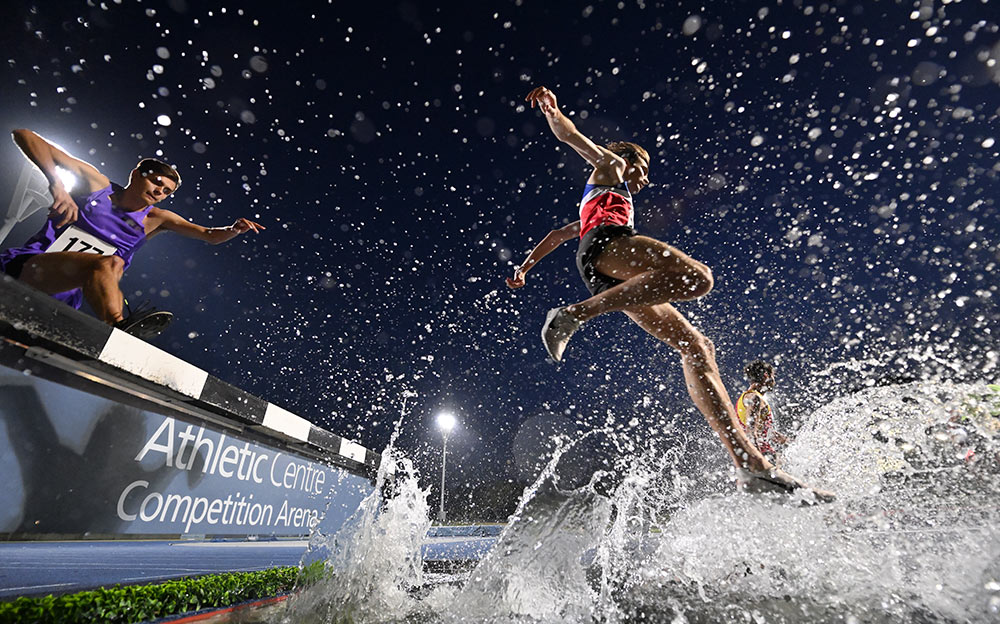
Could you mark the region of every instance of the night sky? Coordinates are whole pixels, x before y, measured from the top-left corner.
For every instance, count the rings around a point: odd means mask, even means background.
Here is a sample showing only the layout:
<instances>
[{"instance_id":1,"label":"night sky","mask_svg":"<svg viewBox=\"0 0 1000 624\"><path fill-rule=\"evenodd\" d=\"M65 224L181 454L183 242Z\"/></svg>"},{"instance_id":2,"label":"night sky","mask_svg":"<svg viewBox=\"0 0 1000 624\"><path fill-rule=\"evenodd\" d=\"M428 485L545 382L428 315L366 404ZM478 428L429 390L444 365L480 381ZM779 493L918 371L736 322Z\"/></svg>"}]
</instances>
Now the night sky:
<instances>
[{"instance_id":1,"label":"night sky","mask_svg":"<svg viewBox=\"0 0 1000 624\"><path fill-rule=\"evenodd\" d=\"M502 279L550 229L574 220L588 169L522 100L534 85L548 85L580 129L596 141L634 140L651 151L651 186L636 197L636 228L678 247L713 268L717 287L707 298L677 306L716 343L724 379L735 399L746 361L765 356L779 365L778 416L785 430L829 399L870 384L930 375L981 380L996 379L998 197L1000 169L1000 10L985 1L831 2L518 2L436 4L420 2L50 2L7 1L2 10L3 73L0 112L6 128L29 127L121 182L141 156L161 157L177 167L184 181L175 198L161 205L204 225L225 225L246 216L269 228L217 247L167 234L146 244L122 282L127 297L173 311L177 320L153 343L213 374L378 451L388 442L395 421L404 413L400 443L434 479L441 439L431 424L438 410L452 410L462 423L449 442L451 484L523 477L513 463L530 428L570 431L609 426L637 443L655 439L673 422L703 437L711 434L687 398L677 356L614 313L596 320L574 337L562 367L548 364L538 336L546 309L586 297L574 264L575 242L568 243L530 272L526 288L509 292ZM23 162L12 142L0 152L0 196L10 198ZM20 243L40 225L41 213L17 228L7 244Z\"/></svg>"}]
</instances>

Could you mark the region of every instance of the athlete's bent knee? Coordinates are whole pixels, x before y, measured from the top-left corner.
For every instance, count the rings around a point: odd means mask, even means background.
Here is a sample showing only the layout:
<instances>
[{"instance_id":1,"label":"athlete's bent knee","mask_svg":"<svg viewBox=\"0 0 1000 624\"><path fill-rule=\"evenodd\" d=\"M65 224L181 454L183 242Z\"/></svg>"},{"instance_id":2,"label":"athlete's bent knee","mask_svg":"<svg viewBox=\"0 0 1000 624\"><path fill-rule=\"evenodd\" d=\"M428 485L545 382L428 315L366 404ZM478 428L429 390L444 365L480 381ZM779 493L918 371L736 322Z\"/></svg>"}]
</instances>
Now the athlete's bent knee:
<instances>
[{"instance_id":1,"label":"athlete's bent knee","mask_svg":"<svg viewBox=\"0 0 1000 624\"><path fill-rule=\"evenodd\" d=\"M114 255L102 257L97 263L97 270L101 272L107 272L119 277L123 274L125 266L124 260L120 256Z\"/></svg>"},{"instance_id":2,"label":"athlete's bent knee","mask_svg":"<svg viewBox=\"0 0 1000 624\"><path fill-rule=\"evenodd\" d=\"M695 274L696 283L694 289L694 296L699 297L706 295L714 288L714 278L711 270L709 267L702 265L696 269Z\"/></svg>"}]
</instances>

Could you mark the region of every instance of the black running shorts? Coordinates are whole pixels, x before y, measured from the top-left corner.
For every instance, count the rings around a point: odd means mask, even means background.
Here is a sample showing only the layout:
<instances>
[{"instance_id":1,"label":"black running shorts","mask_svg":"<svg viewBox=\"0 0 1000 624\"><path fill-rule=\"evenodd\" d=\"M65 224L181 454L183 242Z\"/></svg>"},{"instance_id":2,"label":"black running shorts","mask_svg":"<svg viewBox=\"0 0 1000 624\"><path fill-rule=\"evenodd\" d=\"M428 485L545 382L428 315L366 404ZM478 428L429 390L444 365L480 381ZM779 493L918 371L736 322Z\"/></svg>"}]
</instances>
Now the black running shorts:
<instances>
[{"instance_id":1,"label":"black running shorts","mask_svg":"<svg viewBox=\"0 0 1000 624\"><path fill-rule=\"evenodd\" d=\"M20 279L20 276L27 261L34 257L34 254L23 254L14 257L5 263L0 262L0 271L16 279Z\"/></svg>"},{"instance_id":2,"label":"black running shorts","mask_svg":"<svg viewBox=\"0 0 1000 624\"><path fill-rule=\"evenodd\" d=\"M636 230L630 226L618 225L603 225L592 228L581 238L576 257L577 267L589 291L594 295L620 284L622 280L615 279L600 273L595 269L593 264L611 241L622 236L637 236Z\"/></svg>"}]
</instances>

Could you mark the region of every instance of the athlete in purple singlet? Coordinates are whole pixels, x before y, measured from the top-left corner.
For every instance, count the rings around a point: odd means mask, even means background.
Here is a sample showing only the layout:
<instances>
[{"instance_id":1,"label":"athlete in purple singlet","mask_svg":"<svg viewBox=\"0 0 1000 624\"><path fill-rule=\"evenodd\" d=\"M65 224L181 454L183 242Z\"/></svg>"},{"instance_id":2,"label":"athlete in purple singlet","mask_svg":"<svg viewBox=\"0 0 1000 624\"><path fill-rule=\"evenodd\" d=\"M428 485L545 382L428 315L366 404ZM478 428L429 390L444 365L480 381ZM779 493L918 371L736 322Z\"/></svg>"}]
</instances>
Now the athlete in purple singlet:
<instances>
[{"instance_id":1,"label":"athlete in purple singlet","mask_svg":"<svg viewBox=\"0 0 1000 624\"><path fill-rule=\"evenodd\" d=\"M257 233L264 227L242 217L229 227L209 228L194 224L170 211L156 208L155 204L170 196L180 184L180 177L172 167L156 159L144 159L132 170L126 187L114 184L92 165L71 156L32 131L21 129L12 132L16 145L46 176L54 200L49 217L42 229L21 247L7 249L0 253L1 271L78 309L85 299L103 321L145 338L161 331L165 312L151 311L124 318L124 300L118 283L134 255L150 236L169 231L217 245L251 230ZM84 190L79 195L70 196L57 173L57 166L77 177Z\"/></svg>"},{"instance_id":2,"label":"athlete in purple singlet","mask_svg":"<svg viewBox=\"0 0 1000 624\"><path fill-rule=\"evenodd\" d=\"M537 87L526 98L534 108L538 104L555 136L572 148L593 167L580 204L580 220L553 231L542 240L506 282L511 289L524 286L526 273L543 257L566 241L579 236L577 266L592 296L580 302L550 310L542 329L542 341L553 361L561 361L570 338L584 323L602 314L620 310L650 335L673 347L681 357L687 388L693 401L720 438L736 466L740 487L750 490L788 492L804 488L812 491L819 500L832 500L832 494L812 489L772 465L750 441L739 423L732 402L721 379L712 342L693 326L671 303L694 299L708 294L714 286L710 268L660 240L638 235L633 228L634 214L632 196L648 185L649 154L635 143L620 141L601 147L582 134L559 109L555 94L545 87Z\"/></svg>"}]
</instances>

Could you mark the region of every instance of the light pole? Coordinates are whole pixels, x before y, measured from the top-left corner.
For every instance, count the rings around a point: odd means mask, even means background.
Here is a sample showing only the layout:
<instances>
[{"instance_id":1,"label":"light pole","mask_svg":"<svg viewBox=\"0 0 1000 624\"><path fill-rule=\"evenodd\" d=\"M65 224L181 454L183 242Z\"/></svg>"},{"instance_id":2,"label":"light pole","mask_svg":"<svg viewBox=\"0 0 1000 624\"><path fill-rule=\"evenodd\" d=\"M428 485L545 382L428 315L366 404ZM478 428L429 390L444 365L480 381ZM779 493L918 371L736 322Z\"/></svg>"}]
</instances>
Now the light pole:
<instances>
[{"instance_id":1,"label":"light pole","mask_svg":"<svg viewBox=\"0 0 1000 624\"><path fill-rule=\"evenodd\" d=\"M447 443L448 437L457 422L455 418L451 413L443 412L437 416L437 425L441 429L443 437L442 469L441 474L441 484L440 507L438 517L438 521L443 524L446 520L444 504L445 496L445 473L446 465Z\"/></svg>"}]
</instances>

